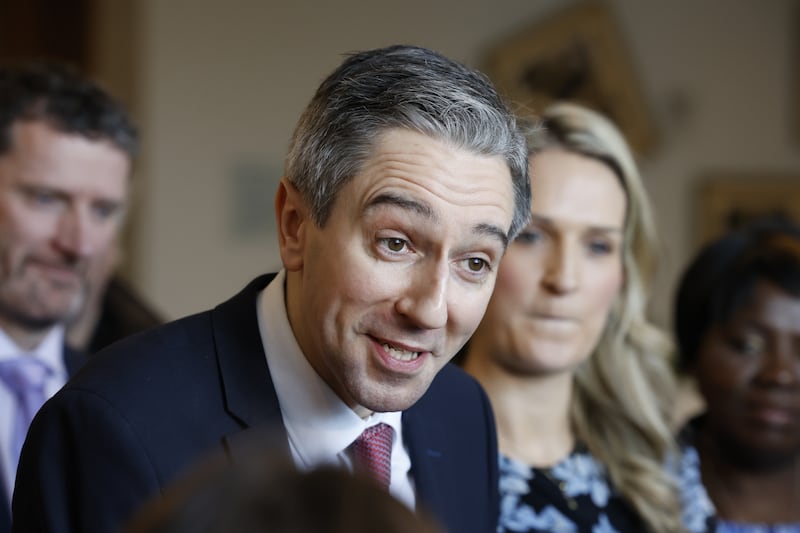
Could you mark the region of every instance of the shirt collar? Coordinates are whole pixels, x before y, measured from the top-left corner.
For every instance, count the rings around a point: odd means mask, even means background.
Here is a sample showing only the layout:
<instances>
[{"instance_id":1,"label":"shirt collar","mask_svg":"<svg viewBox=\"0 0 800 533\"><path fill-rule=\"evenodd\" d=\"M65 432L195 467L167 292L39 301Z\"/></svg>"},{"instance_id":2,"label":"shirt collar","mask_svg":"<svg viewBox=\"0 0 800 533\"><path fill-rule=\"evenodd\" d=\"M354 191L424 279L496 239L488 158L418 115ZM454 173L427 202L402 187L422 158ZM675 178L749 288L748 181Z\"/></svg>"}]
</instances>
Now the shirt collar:
<instances>
[{"instance_id":1,"label":"shirt collar","mask_svg":"<svg viewBox=\"0 0 800 533\"><path fill-rule=\"evenodd\" d=\"M40 342L38 346L32 350L24 350L17 345L1 328L0 331L0 360L8 360L16 358L26 353L30 354L37 358L47 365L57 375L66 375L66 370L63 357L65 328L61 325L57 325L50 330L44 339Z\"/></svg>"},{"instance_id":2,"label":"shirt collar","mask_svg":"<svg viewBox=\"0 0 800 533\"><path fill-rule=\"evenodd\" d=\"M264 350L276 392L295 461L301 468L312 468L321 464L342 462L341 452L351 444L367 427L383 422L392 426L395 432L395 442L402 442L401 412L376 413L363 420L340 399L336 393L324 382L308 362L297 343L288 319L285 303L285 270L281 270L259 296L258 319Z\"/></svg>"}]
</instances>

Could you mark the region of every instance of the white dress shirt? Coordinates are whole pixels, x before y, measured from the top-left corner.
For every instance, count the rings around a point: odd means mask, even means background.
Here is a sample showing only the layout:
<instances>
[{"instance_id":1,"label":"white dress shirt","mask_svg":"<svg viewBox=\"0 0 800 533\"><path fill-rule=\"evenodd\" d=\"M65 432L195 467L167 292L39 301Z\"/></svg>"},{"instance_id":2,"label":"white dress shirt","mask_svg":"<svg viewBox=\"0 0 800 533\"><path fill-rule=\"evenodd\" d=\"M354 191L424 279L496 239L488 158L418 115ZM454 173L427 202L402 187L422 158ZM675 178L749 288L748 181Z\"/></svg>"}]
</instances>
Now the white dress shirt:
<instances>
[{"instance_id":1,"label":"white dress shirt","mask_svg":"<svg viewBox=\"0 0 800 533\"><path fill-rule=\"evenodd\" d=\"M30 357L35 357L47 365L53 371L45 383L45 391L48 398L55 394L66 382L68 376L63 357L64 345L64 329L61 325L51 330L38 347L30 351L23 350L4 332L0 329L0 361L15 359L25 354ZM12 443L13 417L16 413L14 393L7 388L4 382L0 379L0 469L2 473L2 478L10 504L16 473L12 466L15 462L12 458Z\"/></svg>"},{"instance_id":2,"label":"white dress shirt","mask_svg":"<svg viewBox=\"0 0 800 533\"><path fill-rule=\"evenodd\" d=\"M410 458L402 440L401 412L375 413L365 419L361 418L339 398L337 394L321 379L300 350L288 320L284 297L285 271L281 270L258 297L258 323L268 365L279 402L294 461L299 469L308 470L321 465L336 465L352 469L351 457L344 451L366 428L381 422L391 425L395 433L391 459L392 467L390 493L413 510L415 506L415 495L410 473Z\"/></svg>"}]
</instances>

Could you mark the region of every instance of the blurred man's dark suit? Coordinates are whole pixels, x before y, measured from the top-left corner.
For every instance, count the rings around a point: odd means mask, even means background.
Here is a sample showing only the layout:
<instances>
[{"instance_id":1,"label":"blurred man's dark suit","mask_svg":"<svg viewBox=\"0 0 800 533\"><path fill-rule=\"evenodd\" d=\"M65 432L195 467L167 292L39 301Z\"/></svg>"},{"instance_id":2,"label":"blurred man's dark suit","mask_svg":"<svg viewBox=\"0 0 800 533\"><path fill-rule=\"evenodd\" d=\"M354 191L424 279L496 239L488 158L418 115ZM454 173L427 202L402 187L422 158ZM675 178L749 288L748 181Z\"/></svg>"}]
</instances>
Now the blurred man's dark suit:
<instances>
[{"instance_id":1,"label":"blurred man's dark suit","mask_svg":"<svg viewBox=\"0 0 800 533\"><path fill-rule=\"evenodd\" d=\"M132 336L95 355L83 371L42 408L34 421L20 461L21 478L14 496L15 533L103 533L114 531L147 499L155 496L176 477L207 453L225 449L234 459L249 437L271 427L283 436L285 454L289 453L277 398L267 366L256 314L257 295L274 276L261 276L249 284L242 292L214 309ZM476 381L451 364L438 374L426 394L402 416L404 442L409 452L418 505L431 513L453 533L484 533L495 530L498 511L498 458L494 422L487 397Z\"/></svg>"}]
</instances>

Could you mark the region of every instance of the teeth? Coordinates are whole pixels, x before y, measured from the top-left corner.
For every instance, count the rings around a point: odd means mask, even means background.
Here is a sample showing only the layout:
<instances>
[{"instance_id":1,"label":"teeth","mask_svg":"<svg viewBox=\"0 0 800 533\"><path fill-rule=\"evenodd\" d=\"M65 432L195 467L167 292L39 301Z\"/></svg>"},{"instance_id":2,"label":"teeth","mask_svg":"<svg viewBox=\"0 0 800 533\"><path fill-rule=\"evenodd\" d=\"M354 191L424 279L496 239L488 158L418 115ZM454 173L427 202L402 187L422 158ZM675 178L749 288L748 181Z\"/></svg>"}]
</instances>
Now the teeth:
<instances>
[{"instance_id":1,"label":"teeth","mask_svg":"<svg viewBox=\"0 0 800 533\"><path fill-rule=\"evenodd\" d=\"M393 347L386 343L381 344L391 357L403 361L410 361L415 359L419 356L419 352L414 352L403 350L398 349Z\"/></svg>"}]
</instances>

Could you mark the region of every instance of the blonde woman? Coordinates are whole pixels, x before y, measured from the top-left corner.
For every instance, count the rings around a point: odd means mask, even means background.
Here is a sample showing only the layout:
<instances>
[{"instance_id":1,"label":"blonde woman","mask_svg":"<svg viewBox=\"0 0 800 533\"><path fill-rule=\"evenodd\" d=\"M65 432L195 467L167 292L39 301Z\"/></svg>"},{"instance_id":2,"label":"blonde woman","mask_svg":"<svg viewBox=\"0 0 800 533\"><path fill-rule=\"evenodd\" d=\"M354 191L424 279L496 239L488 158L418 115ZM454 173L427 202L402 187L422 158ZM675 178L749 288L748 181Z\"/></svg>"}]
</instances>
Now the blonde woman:
<instances>
[{"instance_id":1,"label":"blonde woman","mask_svg":"<svg viewBox=\"0 0 800 533\"><path fill-rule=\"evenodd\" d=\"M645 317L646 295L655 263L655 239L650 207L630 150L618 130L603 116L577 105L562 103L545 110L542 123L528 131L532 185L531 223L510 246L499 268L495 291L485 316L464 354L463 367L480 381L488 393L496 415L501 456L501 532L618 531L665 533L682 530L678 492L663 464L673 451L673 437L668 421L674 382L668 357L670 346L664 335Z\"/></svg>"}]
</instances>

